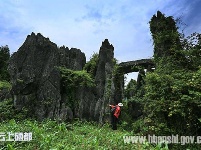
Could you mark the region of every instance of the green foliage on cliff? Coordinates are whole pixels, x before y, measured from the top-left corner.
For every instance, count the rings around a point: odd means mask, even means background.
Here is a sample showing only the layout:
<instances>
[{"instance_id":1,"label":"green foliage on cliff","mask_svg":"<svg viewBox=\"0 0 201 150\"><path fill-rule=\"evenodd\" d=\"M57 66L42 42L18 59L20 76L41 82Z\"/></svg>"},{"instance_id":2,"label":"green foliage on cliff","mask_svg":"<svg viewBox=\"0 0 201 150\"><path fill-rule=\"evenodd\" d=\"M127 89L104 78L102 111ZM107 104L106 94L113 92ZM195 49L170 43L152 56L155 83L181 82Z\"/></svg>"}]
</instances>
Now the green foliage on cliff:
<instances>
[{"instance_id":1,"label":"green foliage on cliff","mask_svg":"<svg viewBox=\"0 0 201 150\"><path fill-rule=\"evenodd\" d=\"M0 81L0 90L5 89L11 89L11 84L9 82L5 81Z\"/></svg>"},{"instance_id":2,"label":"green foliage on cliff","mask_svg":"<svg viewBox=\"0 0 201 150\"><path fill-rule=\"evenodd\" d=\"M95 77L97 68L97 66L99 58L99 54L98 53L94 53L91 57L89 61L90 62L88 62L85 64L84 69L85 70L90 74L91 74L92 77Z\"/></svg>"},{"instance_id":3,"label":"green foliage on cliff","mask_svg":"<svg viewBox=\"0 0 201 150\"><path fill-rule=\"evenodd\" d=\"M5 46L1 46L0 49L0 81L5 80L9 81L10 79L9 74L7 70L8 65L8 61L10 57L10 52L8 47L7 45Z\"/></svg>"},{"instance_id":4,"label":"green foliage on cliff","mask_svg":"<svg viewBox=\"0 0 201 150\"><path fill-rule=\"evenodd\" d=\"M172 16L167 17L159 11L158 10L157 15L152 16L150 23L150 30L152 35L154 47L154 59L155 63L157 66L164 65L168 64L169 61L171 61L170 65L171 64L173 68L177 68L176 67L179 69L180 67L189 69L189 65L188 60L184 53L183 54L182 42L181 44L180 34L177 30L178 28Z\"/></svg>"},{"instance_id":5,"label":"green foliage on cliff","mask_svg":"<svg viewBox=\"0 0 201 150\"><path fill-rule=\"evenodd\" d=\"M181 48L180 43L179 34L177 30L176 24L172 16L167 17L159 11L157 11L157 15L155 15L151 18L150 25L150 29L154 43L154 55L155 59L159 57L169 56L174 55L175 51L180 49Z\"/></svg>"},{"instance_id":6,"label":"green foliage on cliff","mask_svg":"<svg viewBox=\"0 0 201 150\"><path fill-rule=\"evenodd\" d=\"M84 70L79 71L75 71L62 67L58 68L60 69L62 78L62 82L64 85L69 87L70 88L78 87L81 86L85 86L90 87L94 86L94 81L91 77L91 75Z\"/></svg>"},{"instance_id":7,"label":"green foliage on cliff","mask_svg":"<svg viewBox=\"0 0 201 150\"><path fill-rule=\"evenodd\" d=\"M78 101L76 99L76 92L77 88L82 87L91 87L95 86L94 81L94 80L89 73L88 73L84 70L79 71L75 71L68 69L64 67L59 67L59 69L61 73L61 92L66 93L68 98L68 103L67 105L74 110L78 105Z\"/></svg>"}]
</instances>

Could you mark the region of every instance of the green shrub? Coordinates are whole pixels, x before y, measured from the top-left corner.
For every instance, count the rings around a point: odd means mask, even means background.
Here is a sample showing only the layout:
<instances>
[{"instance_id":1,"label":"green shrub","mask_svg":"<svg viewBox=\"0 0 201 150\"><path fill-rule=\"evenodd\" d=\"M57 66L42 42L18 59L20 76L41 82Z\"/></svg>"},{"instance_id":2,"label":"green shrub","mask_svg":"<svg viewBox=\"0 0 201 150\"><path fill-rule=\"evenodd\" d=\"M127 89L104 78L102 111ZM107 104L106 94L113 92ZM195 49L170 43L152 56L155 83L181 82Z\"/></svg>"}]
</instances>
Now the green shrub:
<instances>
[{"instance_id":1,"label":"green shrub","mask_svg":"<svg viewBox=\"0 0 201 150\"><path fill-rule=\"evenodd\" d=\"M160 134L170 134L174 133L179 134L197 135L201 129L200 126L199 118L201 118L201 113L196 110L200 110L201 104L201 97L200 82L201 72L199 69L196 73L179 70L175 71L170 75L166 75L154 73L148 74L146 80L146 88L145 86L146 91L145 98L146 104L144 110L148 117L152 122L152 126L154 126L154 132Z\"/></svg>"},{"instance_id":2,"label":"green shrub","mask_svg":"<svg viewBox=\"0 0 201 150\"><path fill-rule=\"evenodd\" d=\"M62 79L61 80L61 92L64 93L69 93L67 94L68 98L68 104L65 105L68 105L74 112L74 108L75 109L77 105L78 107L78 102L76 98L76 91L78 87L91 87L95 86L94 80L89 73L88 73L84 70L79 71L75 71L68 69L64 67L59 67L59 71L60 69Z\"/></svg>"},{"instance_id":3,"label":"green shrub","mask_svg":"<svg viewBox=\"0 0 201 150\"><path fill-rule=\"evenodd\" d=\"M0 81L0 90L5 89L11 89L11 84L9 82L5 81Z\"/></svg>"},{"instance_id":4,"label":"green shrub","mask_svg":"<svg viewBox=\"0 0 201 150\"><path fill-rule=\"evenodd\" d=\"M10 79L10 77L7 69L8 67L8 61L10 57L10 51L7 45L5 46L1 46L0 49L0 80L4 80L9 81Z\"/></svg>"},{"instance_id":5,"label":"green shrub","mask_svg":"<svg viewBox=\"0 0 201 150\"><path fill-rule=\"evenodd\" d=\"M68 69L64 67L59 67L60 72L61 70L62 79L62 83L64 87L69 86L67 87L71 88L82 86L85 86L90 87L94 86L94 80L92 79L90 74L89 74L84 70L79 71L75 71Z\"/></svg>"},{"instance_id":6,"label":"green shrub","mask_svg":"<svg viewBox=\"0 0 201 150\"><path fill-rule=\"evenodd\" d=\"M13 101L12 99L8 99L6 100L5 100L1 102L0 103L0 122L5 121L7 121L11 119L21 120L25 120L23 119L27 118L27 112L28 112L25 108L21 108L23 109L19 111L14 108Z\"/></svg>"},{"instance_id":7,"label":"green shrub","mask_svg":"<svg viewBox=\"0 0 201 150\"><path fill-rule=\"evenodd\" d=\"M89 62L86 63L84 67L84 71L85 70L94 78L96 74L97 67L99 58L99 54L98 53L94 53L91 57L89 61Z\"/></svg>"}]
</instances>

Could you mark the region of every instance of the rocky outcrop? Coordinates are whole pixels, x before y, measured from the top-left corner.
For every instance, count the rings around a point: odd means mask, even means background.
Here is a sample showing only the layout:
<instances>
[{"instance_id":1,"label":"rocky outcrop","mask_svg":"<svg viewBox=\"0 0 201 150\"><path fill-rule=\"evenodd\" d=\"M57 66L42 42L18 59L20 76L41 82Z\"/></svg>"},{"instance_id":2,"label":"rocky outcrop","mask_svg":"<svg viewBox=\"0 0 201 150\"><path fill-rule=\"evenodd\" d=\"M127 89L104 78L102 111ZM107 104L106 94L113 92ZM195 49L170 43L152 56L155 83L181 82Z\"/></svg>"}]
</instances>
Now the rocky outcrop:
<instances>
[{"instance_id":1,"label":"rocky outcrop","mask_svg":"<svg viewBox=\"0 0 201 150\"><path fill-rule=\"evenodd\" d=\"M114 97L113 90L114 92L113 74L112 76L114 65L114 61L113 63L114 57L114 49L113 45L109 43L108 39L105 39L105 40L100 48L99 55L99 59L96 74L95 78L97 95L96 96L98 100L96 103L95 110L95 118L99 118L99 123L103 123L109 117L105 114L107 113L109 108L108 105L110 103L114 103Z\"/></svg>"},{"instance_id":2,"label":"rocky outcrop","mask_svg":"<svg viewBox=\"0 0 201 150\"><path fill-rule=\"evenodd\" d=\"M113 75L112 76L114 64L113 62L114 56L114 47L109 43L108 39L105 39L102 43L102 44L99 51L98 60L96 68L95 76L94 77L96 86L95 88L91 88L81 87L77 90L77 99L79 99L79 104L78 115L80 118L84 118L90 120L94 120L100 123L104 123L108 118L109 117L107 114L109 111L108 103L114 103L114 92Z\"/></svg>"},{"instance_id":3,"label":"rocky outcrop","mask_svg":"<svg viewBox=\"0 0 201 150\"><path fill-rule=\"evenodd\" d=\"M31 35L28 35L23 45L19 49L18 51L13 54L10 60L8 69L11 77L12 88L12 92L14 99L14 105L17 109L21 109L22 107L26 107L31 110L32 116L36 116L40 120L47 118L71 118L72 111L65 105L67 99L62 98L64 97L61 93L61 76L60 71L56 68L59 66L63 66L70 69L77 70L82 70L86 62L85 54L78 49L73 48L69 50L67 47L58 48L56 44L52 42L47 38L43 37L39 32L36 36L33 32ZM68 117L65 115L69 115Z\"/></svg>"},{"instance_id":4,"label":"rocky outcrop","mask_svg":"<svg viewBox=\"0 0 201 150\"><path fill-rule=\"evenodd\" d=\"M79 87L76 91L76 99L78 99L79 103L79 105L76 116L82 119L89 120L93 120L94 122L94 120L98 121L98 118L96 118L95 113L95 109L96 103L98 98L96 96L96 92L95 88L85 87Z\"/></svg>"},{"instance_id":5,"label":"rocky outcrop","mask_svg":"<svg viewBox=\"0 0 201 150\"><path fill-rule=\"evenodd\" d=\"M85 54L78 49L74 48L68 49L68 47L63 46L58 48L56 44L52 42L47 38L43 37L40 33L36 35L33 33L28 35L23 45L20 47L18 51L13 54L9 61L9 65L8 69L11 77L12 88L11 91L14 102L15 109L21 109L25 107L30 111L30 115L35 117L39 120L43 120L44 118L48 118L60 120L71 120L74 116L82 119L93 120L103 123L109 120L110 114L108 104L116 104L122 101L124 85L124 73L122 68L131 67L133 65L146 66L147 64L152 65L150 60L135 61L127 63L115 64L114 59L114 49L113 45L109 43L108 38L103 41L99 51L98 60L95 67L94 75L95 87L77 86L72 90L67 90L70 86L66 88L69 84L65 82L65 87L63 83L63 75L61 71L58 67L62 66L68 69L75 70L82 70L86 62ZM119 70L113 69L116 64ZM72 97L68 96L72 94Z\"/></svg>"},{"instance_id":6,"label":"rocky outcrop","mask_svg":"<svg viewBox=\"0 0 201 150\"><path fill-rule=\"evenodd\" d=\"M172 16L167 17L159 11L157 11L157 14L152 16L150 23L150 29L154 42L154 57L155 59L163 57L167 57L173 55L174 55L175 52L174 49L178 50L183 48L182 47L180 41L180 37L178 32L177 29L176 23L173 18Z\"/></svg>"},{"instance_id":7,"label":"rocky outcrop","mask_svg":"<svg viewBox=\"0 0 201 150\"><path fill-rule=\"evenodd\" d=\"M95 78L95 81L97 85L97 90L98 97L103 97L104 93L105 86L107 77L110 78L108 77L109 73L111 76L113 69L113 63L112 61L114 57L114 48L109 42L107 38L103 43L102 41L102 46L100 48L99 54L99 58L98 65Z\"/></svg>"},{"instance_id":8,"label":"rocky outcrop","mask_svg":"<svg viewBox=\"0 0 201 150\"><path fill-rule=\"evenodd\" d=\"M11 78L12 88L12 93L14 101L14 105L16 109L21 109L26 106L30 112L31 116L35 116L38 120L42 120L45 118L50 118L60 120L69 120L75 117L83 118L89 120L95 120L101 123L108 118L105 114L109 111L108 103L114 103L114 90L113 74L114 61L113 63L114 55L114 48L107 39L103 42L100 48L98 62L96 67L97 67L94 78L96 87L77 86L73 92L75 102L71 102L73 98L69 99L69 90L64 90L61 71L57 68L60 66L73 70L82 70L86 62L85 56L79 49L73 48L69 50L68 47L63 46L58 48L56 44L52 42L47 38L43 37L40 33L36 35L33 33L28 36L24 43L19 49L18 51L13 54L9 62L9 67L8 67ZM73 104L74 108L71 108L68 104Z\"/></svg>"},{"instance_id":9,"label":"rocky outcrop","mask_svg":"<svg viewBox=\"0 0 201 150\"><path fill-rule=\"evenodd\" d=\"M62 46L61 48L60 46L59 53L60 53L59 58L59 65L62 66L66 67L73 70L82 70L86 62L85 54L80 51L79 49L73 48L72 47L69 51L68 47Z\"/></svg>"}]
</instances>

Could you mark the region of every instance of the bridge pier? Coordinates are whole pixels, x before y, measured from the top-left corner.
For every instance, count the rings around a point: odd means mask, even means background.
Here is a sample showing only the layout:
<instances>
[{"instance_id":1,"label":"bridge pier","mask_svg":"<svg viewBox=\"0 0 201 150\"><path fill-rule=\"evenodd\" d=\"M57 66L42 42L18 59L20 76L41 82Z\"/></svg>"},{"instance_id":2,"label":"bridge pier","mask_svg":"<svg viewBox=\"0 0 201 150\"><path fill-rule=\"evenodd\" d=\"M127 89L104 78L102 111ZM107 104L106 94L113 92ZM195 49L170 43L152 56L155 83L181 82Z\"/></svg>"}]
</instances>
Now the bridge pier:
<instances>
[{"instance_id":1,"label":"bridge pier","mask_svg":"<svg viewBox=\"0 0 201 150\"><path fill-rule=\"evenodd\" d=\"M124 74L120 72L119 73L115 75L114 80L115 91L114 92L114 100L115 104L120 103L118 102L122 102L124 89Z\"/></svg>"},{"instance_id":2,"label":"bridge pier","mask_svg":"<svg viewBox=\"0 0 201 150\"><path fill-rule=\"evenodd\" d=\"M139 72L137 82L137 89L135 90L139 90L143 83L143 76L145 76L145 72L144 69L147 69L147 73L148 71L152 71L152 68L155 67L155 66L152 60L150 59L142 59L140 60L124 62L120 63L118 66L117 72L114 77L114 84L115 88L114 95L114 101L116 104L120 102L122 102L123 97L124 93L124 74L130 73L133 72Z\"/></svg>"}]
</instances>

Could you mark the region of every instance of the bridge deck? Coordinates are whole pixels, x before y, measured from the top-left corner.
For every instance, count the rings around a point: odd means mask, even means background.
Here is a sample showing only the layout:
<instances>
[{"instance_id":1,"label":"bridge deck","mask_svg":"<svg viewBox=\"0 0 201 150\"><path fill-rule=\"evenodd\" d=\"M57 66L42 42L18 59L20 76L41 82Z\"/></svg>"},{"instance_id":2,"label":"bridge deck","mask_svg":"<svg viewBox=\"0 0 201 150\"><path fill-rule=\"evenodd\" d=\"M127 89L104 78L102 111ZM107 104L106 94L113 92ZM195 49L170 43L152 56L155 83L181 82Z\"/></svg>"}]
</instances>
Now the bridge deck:
<instances>
[{"instance_id":1,"label":"bridge deck","mask_svg":"<svg viewBox=\"0 0 201 150\"><path fill-rule=\"evenodd\" d=\"M142 67L146 69L150 66L150 67L154 67L155 66L153 60L151 59L140 59L142 60L137 60L133 61L123 62L119 64L120 68L123 73L137 72L139 71L139 67Z\"/></svg>"}]
</instances>

